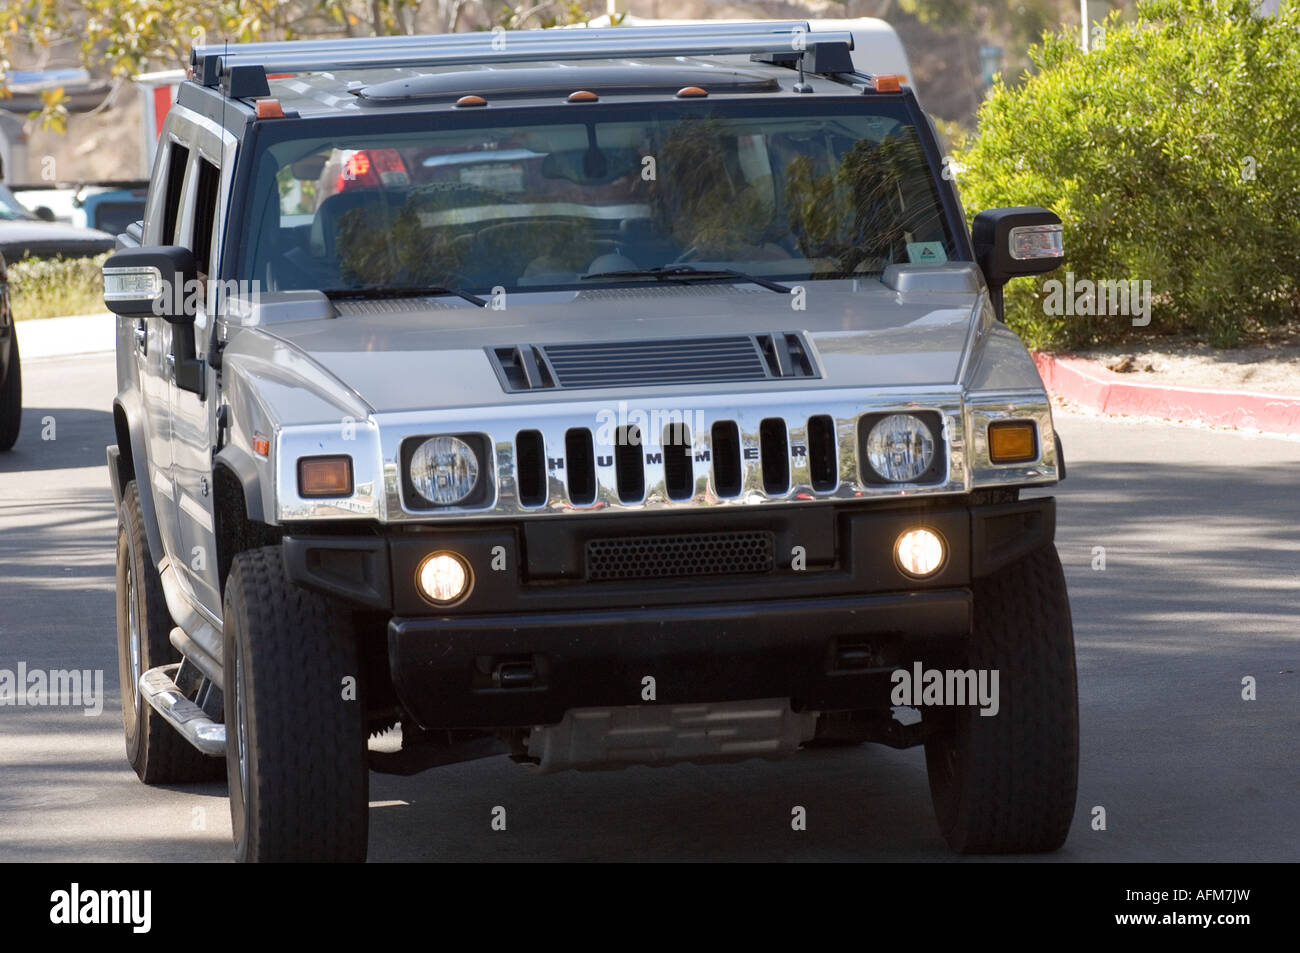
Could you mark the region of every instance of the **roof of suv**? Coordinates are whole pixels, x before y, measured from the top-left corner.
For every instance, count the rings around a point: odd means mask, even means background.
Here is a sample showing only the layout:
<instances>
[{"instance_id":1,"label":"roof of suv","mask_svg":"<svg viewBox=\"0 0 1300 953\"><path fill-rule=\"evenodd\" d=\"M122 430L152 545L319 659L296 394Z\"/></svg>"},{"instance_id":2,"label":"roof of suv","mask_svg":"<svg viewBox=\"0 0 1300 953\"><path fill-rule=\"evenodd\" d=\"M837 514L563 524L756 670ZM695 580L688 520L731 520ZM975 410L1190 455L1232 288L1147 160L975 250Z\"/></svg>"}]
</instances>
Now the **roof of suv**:
<instances>
[{"instance_id":1,"label":"roof of suv","mask_svg":"<svg viewBox=\"0 0 1300 953\"><path fill-rule=\"evenodd\" d=\"M792 94L800 75L793 69L732 59L730 63L720 58L615 60L493 66L475 65L421 69L404 68L309 74L270 80L270 93L285 108L306 116L409 107L452 106L463 95L478 95L496 102L562 104L575 91L589 91L603 98L661 96L671 98L684 87L702 88L711 96ZM810 92L845 94L853 89L837 79L804 74Z\"/></svg>"},{"instance_id":2,"label":"roof of suv","mask_svg":"<svg viewBox=\"0 0 1300 953\"><path fill-rule=\"evenodd\" d=\"M672 97L689 88L717 97L778 96L872 92L871 78L854 64L854 31L811 32L806 21L769 21L754 23L527 31L246 44L194 49L191 56L193 80L182 86L180 101L194 105L220 97L248 118L255 112L252 100L276 98L286 115L313 117L411 109L457 108L457 100L467 95L516 104L557 105L579 90L601 99ZM899 45L896 56L884 55L894 69L906 62Z\"/></svg>"}]
</instances>

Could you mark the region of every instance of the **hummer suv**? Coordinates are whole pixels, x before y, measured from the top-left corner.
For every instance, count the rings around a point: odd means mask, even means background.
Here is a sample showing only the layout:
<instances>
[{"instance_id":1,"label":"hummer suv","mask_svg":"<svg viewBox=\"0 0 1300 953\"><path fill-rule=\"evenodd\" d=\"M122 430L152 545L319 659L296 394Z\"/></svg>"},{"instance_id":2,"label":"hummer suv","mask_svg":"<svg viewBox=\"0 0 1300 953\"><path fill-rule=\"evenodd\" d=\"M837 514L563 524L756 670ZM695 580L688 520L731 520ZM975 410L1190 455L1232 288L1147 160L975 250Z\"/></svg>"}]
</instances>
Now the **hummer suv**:
<instances>
[{"instance_id":1,"label":"hummer suv","mask_svg":"<svg viewBox=\"0 0 1300 953\"><path fill-rule=\"evenodd\" d=\"M198 47L163 129L145 213L104 266L105 300L118 316L116 440L107 457L118 508L117 629L127 756L149 784L227 777L239 860L360 860L366 856L369 771L405 772L501 754L540 772L639 764L788 757L812 745L923 746L940 832L958 852L1048 851L1064 842L1076 801L1077 703L1071 620L1047 489L1065 476L1048 397L1022 342L1000 321L1003 284L1061 263L1061 222L1041 207L986 210L969 227L895 35L876 20L839 30L798 22L506 32Z\"/></svg>"}]
</instances>

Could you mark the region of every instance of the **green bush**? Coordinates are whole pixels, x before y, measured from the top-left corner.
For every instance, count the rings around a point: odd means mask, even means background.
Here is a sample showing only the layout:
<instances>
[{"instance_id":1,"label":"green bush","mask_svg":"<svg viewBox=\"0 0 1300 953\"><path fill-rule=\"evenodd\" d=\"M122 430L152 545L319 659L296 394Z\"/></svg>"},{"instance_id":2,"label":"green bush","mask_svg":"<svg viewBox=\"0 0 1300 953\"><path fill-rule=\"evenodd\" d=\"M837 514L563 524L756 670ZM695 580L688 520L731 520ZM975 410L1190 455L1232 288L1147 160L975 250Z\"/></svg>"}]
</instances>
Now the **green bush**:
<instances>
[{"instance_id":1,"label":"green bush","mask_svg":"<svg viewBox=\"0 0 1300 953\"><path fill-rule=\"evenodd\" d=\"M12 309L16 320L98 313L105 311L101 267L108 256L107 252L92 258L25 259L8 265L8 275Z\"/></svg>"},{"instance_id":2,"label":"green bush","mask_svg":"<svg viewBox=\"0 0 1300 953\"><path fill-rule=\"evenodd\" d=\"M1276 17L1253 16L1251 0L1153 0L1139 4L1134 22L1107 21L1101 48L1082 53L1077 30L1046 38L1030 54L1038 70L1013 87L998 81L980 110L978 135L959 158L962 200L970 213L984 208L1033 204L1052 208L1064 221L1067 265L1048 276L1014 281L1007 289L1007 320L1033 346L1084 346L1145 333L1174 334L1222 347L1237 344L1245 333L1300 320L1300 0L1287 0ZM1128 317L1053 316L1045 313L1043 283L1070 270L1077 279L1151 281L1151 324L1139 332Z\"/></svg>"}]
</instances>

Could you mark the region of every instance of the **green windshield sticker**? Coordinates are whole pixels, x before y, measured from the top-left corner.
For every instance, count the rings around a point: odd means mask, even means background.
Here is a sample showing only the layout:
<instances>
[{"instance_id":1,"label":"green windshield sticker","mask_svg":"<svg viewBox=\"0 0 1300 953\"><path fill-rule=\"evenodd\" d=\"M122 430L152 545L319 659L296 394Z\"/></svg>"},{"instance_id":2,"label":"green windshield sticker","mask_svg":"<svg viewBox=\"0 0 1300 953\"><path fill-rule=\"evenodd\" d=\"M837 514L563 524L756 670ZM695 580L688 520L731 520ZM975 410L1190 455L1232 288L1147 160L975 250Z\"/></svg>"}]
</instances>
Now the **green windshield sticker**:
<instances>
[{"instance_id":1,"label":"green windshield sticker","mask_svg":"<svg viewBox=\"0 0 1300 953\"><path fill-rule=\"evenodd\" d=\"M938 263L947 261L945 249L941 242L932 241L928 242L907 242L907 252L910 263Z\"/></svg>"}]
</instances>

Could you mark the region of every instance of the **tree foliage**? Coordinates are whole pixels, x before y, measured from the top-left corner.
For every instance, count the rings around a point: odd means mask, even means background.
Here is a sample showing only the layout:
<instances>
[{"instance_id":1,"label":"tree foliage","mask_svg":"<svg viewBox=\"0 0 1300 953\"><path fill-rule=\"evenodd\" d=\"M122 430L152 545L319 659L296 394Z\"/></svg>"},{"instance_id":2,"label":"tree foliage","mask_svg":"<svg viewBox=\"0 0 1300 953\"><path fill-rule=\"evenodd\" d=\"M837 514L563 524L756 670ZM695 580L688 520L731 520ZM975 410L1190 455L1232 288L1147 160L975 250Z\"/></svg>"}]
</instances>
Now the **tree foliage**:
<instances>
[{"instance_id":1,"label":"tree foliage","mask_svg":"<svg viewBox=\"0 0 1300 953\"><path fill-rule=\"evenodd\" d=\"M590 17L586 0L542 0L513 3L508 0L215 0L0 0L0 85L8 72L14 49L24 46L29 54L61 43L74 42L85 67L117 77L186 66L191 45L294 39L303 37L358 36L448 32L499 25L522 28L582 22Z\"/></svg>"},{"instance_id":2,"label":"tree foliage","mask_svg":"<svg viewBox=\"0 0 1300 953\"><path fill-rule=\"evenodd\" d=\"M979 112L979 133L962 156L959 183L967 210L1035 203L1055 210L1064 221L1068 267L1077 277L1095 280L1150 280L1154 301L1151 331L1195 334L1218 346L1232 346L1251 325L1300 321L1300 149L1295 132L1300 119L1300 2L1289 0L1275 17L1255 16L1251 0L1154 0L1140 4L1133 23L1107 22L1103 46L1083 54L1076 30L1051 37L1031 52L1038 71L1016 87L998 83ZM1128 317L1048 317L1041 306L1047 277L1013 282L1007 293L1008 320L1035 344L1085 344L1134 334Z\"/></svg>"}]
</instances>

